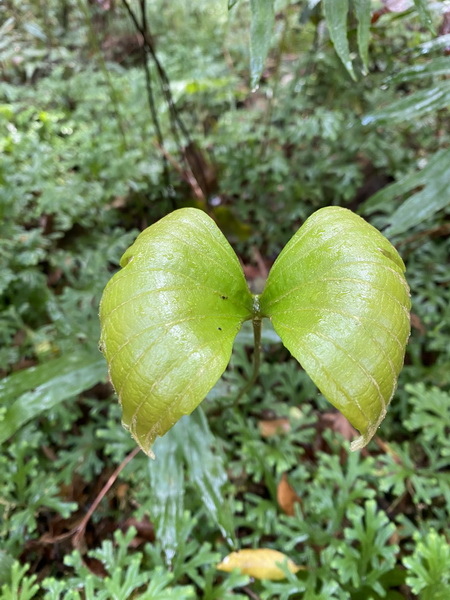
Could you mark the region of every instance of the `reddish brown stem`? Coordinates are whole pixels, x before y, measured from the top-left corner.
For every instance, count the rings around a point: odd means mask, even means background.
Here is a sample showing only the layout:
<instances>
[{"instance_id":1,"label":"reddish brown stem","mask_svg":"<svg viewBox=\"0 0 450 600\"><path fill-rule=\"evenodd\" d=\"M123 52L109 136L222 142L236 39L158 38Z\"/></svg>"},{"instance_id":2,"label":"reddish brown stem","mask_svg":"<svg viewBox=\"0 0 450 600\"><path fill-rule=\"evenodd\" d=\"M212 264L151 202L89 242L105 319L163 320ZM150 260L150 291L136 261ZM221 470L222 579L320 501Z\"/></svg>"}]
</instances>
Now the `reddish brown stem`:
<instances>
[{"instance_id":1,"label":"reddish brown stem","mask_svg":"<svg viewBox=\"0 0 450 600\"><path fill-rule=\"evenodd\" d=\"M141 448L137 447L129 453L121 463L117 467L99 493L86 514L80 523L69 533L71 534L75 533L73 540L73 545L75 548L79 547L82 538L86 527L93 514L102 500L113 485L121 472L130 461L137 455Z\"/></svg>"}]
</instances>

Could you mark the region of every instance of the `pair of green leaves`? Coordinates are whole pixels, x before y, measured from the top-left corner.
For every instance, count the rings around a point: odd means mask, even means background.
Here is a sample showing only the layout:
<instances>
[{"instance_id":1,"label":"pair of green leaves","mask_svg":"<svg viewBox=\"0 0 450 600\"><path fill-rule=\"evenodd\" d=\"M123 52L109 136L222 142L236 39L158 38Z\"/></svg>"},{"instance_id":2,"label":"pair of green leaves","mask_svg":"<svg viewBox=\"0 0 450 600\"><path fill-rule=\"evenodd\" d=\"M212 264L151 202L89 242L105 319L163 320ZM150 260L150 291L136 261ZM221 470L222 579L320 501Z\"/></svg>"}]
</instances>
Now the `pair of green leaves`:
<instances>
[{"instance_id":1,"label":"pair of green leaves","mask_svg":"<svg viewBox=\"0 0 450 600\"><path fill-rule=\"evenodd\" d=\"M251 294L237 256L212 219L200 210L187 208L175 211L142 232L121 259L122 270L116 273L105 288L100 308L102 329L101 347L107 359L111 379L122 404L124 426L128 428L144 452L151 454L151 446L156 437L164 435L184 414L190 414L220 378L229 362L235 337L244 321L270 318L283 343L304 368L327 399L340 410L362 434L351 446L359 449L371 439L384 415L395 388L409 334L409 291L404 275L404 264L394 247L374 228L348 209L329 207L318 211L307 220L285 247L272 267L263 293L259 297Z\"/></svg>"}]
</instances>

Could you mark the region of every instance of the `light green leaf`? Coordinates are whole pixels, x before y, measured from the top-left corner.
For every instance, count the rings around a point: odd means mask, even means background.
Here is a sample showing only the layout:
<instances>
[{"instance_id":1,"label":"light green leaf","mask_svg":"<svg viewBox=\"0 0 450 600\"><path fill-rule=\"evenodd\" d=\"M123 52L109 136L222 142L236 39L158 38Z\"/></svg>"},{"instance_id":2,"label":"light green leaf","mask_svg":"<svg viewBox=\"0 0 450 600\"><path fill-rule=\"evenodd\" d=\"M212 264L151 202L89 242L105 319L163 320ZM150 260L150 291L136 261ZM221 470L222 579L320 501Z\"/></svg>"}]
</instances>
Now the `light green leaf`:
<instances>
[{"instance_id":1,"label":"light green leaf","mask_svg":"<svg viewBox=\"0 0 450 600\"><path fill-rule=\"evenodd\" d=\"M180 458L178 435L182 430L185 424L180 420L170 432L156 443L158 460L149 462L148 466L149 470L151 495L152 499L152 512L151 517L156 529L156 536L163 550L167 564L171 565L180 544L179 533L183 528L184 500L184 489L185 489L183 464Z\"/></svg>"},{"instance_id":2,"label":"light green leaf","mask_svg":"<svg viewBox=\"0 0 450 600\"><path fill-rule=\"evenodd\" d=\"M352 445L352 449L360 448L367 443L375 433L386 412L386 408L395 390L397 377L403 363L406 343L409 335L409 290L404 275L405 265L396 250L382 234L354 213L339 207L328 207L318 211L308 219L283 250L270 271L265 290L260 298L261 314L270 318L283 343L304 368L327 399L342 412L362 434Z\"/></svg>"},{"instance_id":3,"label":"light green leaf","mask_svg":"<svg viewBox=\"0 0 450 600\"><path fill-rule=\"evenodd\" d=\"M371 0L354 0L354 9L358 23L357 28L357 37L359 52L364 68L365 73L367 73L369 69L368 65L369 61L368 50L370 33L371 17Z\"/></svg>"},{"instance_id":4,"label":"light green leaf","mask_svg":"<svg viewBox=\"0 0 450 600\"><path fill-rule=\"evenodd\" d=\"M347 36L347 18L349 6L348 0L323 0L323 5L324 13L331 39L335 48L336 52L353 80L356 80L350 55L349 46Z\"/></svg>"},{"instance_id":5,"label":"light green leaf","mask_svg":"<svg viewBox=\"0 0 450 600\"><path fill-rule=\"evenodd\" d=\"M222 534L230 546L236 546L235 531L231 509L229 504L223 493L223 486L229 480L221 456L212 451L214 440L203 412L200 406L189 418L180 429L182 444L182 449L188 468L189 478L198 490L205 507L215 523L219 526Z\"/></svg>"},{"instance_id":6,"label":"light green leaf","mask_svg":"<svg viewBox=\"0 0 450 600\"><path fill-rule=\"evenodd\" d=\"M13 29L13 27L15 23L15 18L11 16L7 19L4 22L0 27L0 36L3 36Z\"/></svg>"},{"instance_id":7,"label":"light green leaf","mask_svg":"<svg viewBox=\"0 0 450 600\"><path fill-rule=\"evenodd\" d=\"M366 115L362 120L363 125L367 125L372 123L388 121L401 121L412 120L427 113L436 111L447 107L450 103L450 82L446 81L437 82L434 87L421 90L408 95L380 110L374 113Z\"/></svg>"},{"instance_id":8,"label":"light green leaf","mask_svg":"<svg viewBox=\"0 0 450 600\"><path fill-rule=\"evenodd\" d=\"M15 433L24 424L40 415L44 411L52 408L59 403L88 389L107 377L105 361L97 354L85 352L68 356L64 356L39 366L15 373L0 382L0 406L7 408L0 418L0 443L2 443Z\"/></svg>"},{"instance_id":9,"label":"light green leaf","mask_svg":"<svg viewBox=\"0 0 450 600\"><path fill-rule=\"evenodd\" d=\"M148 462L152 499L152 520L155 524L157 537L163 549L168 564L172 564L176 553L183 541L179 536L184 530L185 513L184 509L185 475L184 463L186 464L189 480L199 494L207 511L230 545L235 546L235 530L230 506L221 489L228 479L221 456L213 450L214 440L203 412L199 406L192 415L183 417L163 438L156 440L154 448L157 455L157 460Z\"/></svg>"},{"instance_id":10,"label":"light green leaf","mask_svg":"<svg viewBox=\"0 0 450 600\"><path fill-rule=\"evenodd\" d=\"M252 318L253 300L237 257L225 238L212 220L202 211L190 207L173 212L142 232L121 259L122 270L113 277L105 288L100 307L101 332L101 346L108 361L110 376L123 408L123 423L146 453L151 454L151 446L157 435L161 436L185 414L190 414L203 399L225 370L230 358L234 339L243 321Z\"/></svg>"},{"instance_id":11,"label":"light green leaf","mask_svg":"<svg viewBox=\"0 0 450 600\"><path fill-rule=\"evenodd\" d=\"M448 76L450 69L450 61L448 57L437 57L429 60L425 63L412 65L411 67L404 69L388 80L391 82L396 83L428 77L437 77Z\"/></svg>"},{"instance_id":12,"label":"light green leaf","mask_svg":"<svg viewBox=\"0 0 450 600\"><path fill-rule=\"evenodd\" d=\"M250 43L250 67L251 85L252 89L257 88L269 49L275 20L274 7L274 0L250 0L251 12Z\"/></svg>"},{"instance_id":13,"label":"light green leaf","mask_svg":"<svg viewBox=\"0 0 450 600\"><path fill-rule=\"evenodd\" d=\"M398 181L384 188L369 198L362 206L364 213L369 214L380 209L385 204L389 203L398 196L406 193L420 186L425 186L429 180L441 177L447 171L450 158L450 150L439 150L423 169L411 175L407 175Z\"/></svg>"},{"instance_id":14,"label":"light green leaf","mask_svg":"<svg viewBox=\"0 0 450 600\"><path fill-rule=\"evenodd\" d=\"M429 41L423 43L418 46L418 48L421 54L427 54L436 50L439 50L448 47L450 43L450 34L445 34Z\"/></svg>"},{"instance_id":15,"label":"light green leaf","mask_svg":"<svg viewBox=\"0 0 450 600\"><path fill-rule=\"evenodd\" d=\"M24 24L24 29L31 35L39 39L44 42L45 42L49 41L46 35L39 25L37 23L29 22Z\"/></svg>"},{"instance_id":16,"label":"light green leaf","mask_svg":"<svg viewBox=\"0 0 450 600\"><path fill-rule=\"evenodd\" d=\"M420 19L423 25L428 28L431 33L436 34L435 28L433 24L432 15L430 11L429 4L429 0L413 0Z\"/></svg>"},{"instance_id":17,"label":"light green leaf","mask_svg":"<svg viewBox=\"0 0 450 600\"><path fill-rule=\"evenodd\" d=\"M424 189L410 197L395 211L390 220L390 226L386 229L386 233L391 236L400 234L418 225L431 218L434 214L450 205L450 168L437 179L428 181Z\"/></svg>"},{"instance_id":18,"label":"light green leaf","mask_svg":"<svg viewBox=\"0 0 450 600\"><path fill-rule=\"evenodd\" d=\"M368 200L363 207L365 213L370 213L391 202L397 197L423 185L422 190L414 194L398 207L389 220L390 227L385 232L391 236L401 234L431 218L435 213L450 205L450 149L445 149L437 152L422 170L406 177L383 189Z\"/></svg>"}]
</instances>

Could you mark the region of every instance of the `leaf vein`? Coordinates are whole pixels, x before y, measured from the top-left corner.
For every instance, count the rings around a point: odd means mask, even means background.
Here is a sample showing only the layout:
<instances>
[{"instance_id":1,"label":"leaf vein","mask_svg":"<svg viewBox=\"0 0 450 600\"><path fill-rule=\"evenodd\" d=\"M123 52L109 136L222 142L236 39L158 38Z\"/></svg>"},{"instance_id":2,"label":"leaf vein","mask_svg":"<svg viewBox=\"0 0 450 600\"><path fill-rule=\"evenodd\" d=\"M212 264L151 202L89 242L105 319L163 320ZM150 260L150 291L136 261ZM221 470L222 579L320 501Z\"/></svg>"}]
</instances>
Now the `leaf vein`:
<instances>
[{"instance_id":1,"label":"leaf vein","mask_svg":"<svg viewBox=\"0 0 450 600\"><path fill-rule=\"evenodd\" d=\"M342 351L347 357L351 361L358 366L372 385L376 390L380 399L382 407L385 411L386 408L386 402L378 383L371 373L367 370L365 366L359 362L353 357L351 355L346 348L345 348L338 343L331 337L324 334L320 332L315 331L314 334L323 339L330 342L336 348ZM366 419L369 421L371 419Z\"/></svg>"},{"instance_id":2,"label":"leaf vein","mask_svg":"<svg viewBox=\"0 0 450 600\"><path fill-rule=\"evenodd\" d=\"M123 278L133 275L149 272L160 272L173 274L177 277L181 277L193 282L194 285L199 288L203 288L211 291L220 296L224 294L224 290L220 291L204 283L199 281L185 273L170 270L166 268L153 268L149 269L135 270L124 272L127 267L124 267L123 271L118 271L121 275L109 284L108 293L117 284L121 282ZM228 302L233 304L238 307L243 307L248 312L250 311L244 303L235 301L232 297L228 297ZM184 289L183 286L177 286L173 288L173 290L180 289ZM160 291L159 289L150 291ZM161 288L162 290L166 288ZM119 308L120 305L116 307Z\"/></svg>"},{"instance_id":3,"label":"leaf vein","mask_svg":"<svg viewBox=\"0 0 450 600\"><path fill-rule=\"evenodd\" d=\"M136 357L136 361L123 380L119 390L117 390L117 394L120 398L126 383L131 375L136 372L136 368L139 364L145 357L164 337L174 326L180 322L202 318L206 318L203 314L198 316L192 317L185 319L181 321L172 323L169 327L165 327L163 333L150 344L150 346L146 347L140 355ZM223 343L222 338L219 342ZM185 355L182 359L186 360ZM207 345L207 343L205 343L203 347Z\"/></svg>"},{"instance_id":4,"label":"leaf vein","mask_svg":"<svg viewBox=\"0 0 450 600\"><path fill-rule=\"evenodd\" d=\"M217 314L218 315L198 315L181 319L167 323L160 324L162 323L153 324L143 329L129 337L116 351L108 360L109 364L111 366L118 354L133 340L150 331L161 327L165 327L168 331L174 326L189 321L203 319L226 319L230 320L237 321L237 318L233 316Z\"/></svg>"},{"instance_id":5,"label":"leaf vein","mask_svg":"<svg viewBox=\"0 0 450 600\"><path fill-rule=\"evenodd\" d=\"M167 231L166 234L177 241L182 243L190 248L195 251L195 254L199 256L205 257L204 253L201 248L197 247L189 241L181 237L177 237L174 233ZM233 281L236 277L236 272L232 272L225 268L224 264L216 260L208 254L207 260L212 262L216 265L229 276Z\"/></svg>"},{"instance_id":6,"label":"leaf vein","mask_svg":"<svg viewBox=\"0 0 450 600\"><path fill-rule=\"evenodd\" d=\"M363 284L370 287L371 289L375 290L384 294L391 299L400 306L403 311L407 314L409 319L409 314L408 310L406 306L400 302L400 300L388 292L386 290L373 285L373 282L361 279L351 278L322 278L318 279L314 279L314 283L318 283L328 281L334 281L338 282L347 281L360 284ZM294 292L305 287L305 282L299 285L292 288L280 296L277 297L270 302L267 306L272 306L276 304Z\"/></svg>"},{"instance_id":7,"label":"leaf vein","mask_svg":"<svg viewBox=\"0 0 450 600\"><path fill-rule=\"evenodd\" d=\"M367 260L357 260L353 261L336 261L327 269L325 273L331 273L338 268L344 268L348 265L361 264L371 264L384 269L388 270L394 274L409 293L409 287L405 279L402 275L389 265L377 261ZM276 274L276 278L280 277L285 272L291 269L292 265L301 260L305 260L305 255L301 255L287 267ZM314 276L302 282L301 286L310 284L312 282L316 282L317 280ZM269 274L269 281L266 289L269 289L273 284ZM313 249L316 250L317 247Z\"/></svg>"},{"instance_id":8,"label":"leaf vein","mask_svg":"<svg viewBox=\"0 0 450 600\"><path fill-rule=\"evenodd\" d=\"M376 324L380 328L384 330L388 333L389 337L394 340L402 351L403 352L404 348L404 344L400 340L393 332L393 331L378 321L367 316L362 317L343 311L322 307L303 307L303 306L287 310L279 311L278 310L277 314L289 314L293 312L304 311L328 312L334 314L338 314L342 316L350 318L357 321L359 323L364 326L363 320L368 321Z\"/></svg>"},{"instance_id":9,"label":"leaf vein","mask_svg":"<svg viewBox=\"0 0 450 600\"><path fill-rule=\"evenodd\" d=\"M321 369L326 375L334 384L339 391L345 396L349 404L355 403L358 409L363 416L367 421L369 420L365 412L359 403L358 399L350 397L348 391L344 388L341 385L329 371L326 367L322 359L321 359L311 350L309 346L305 347L298 338L296 342L306 348L306 353L314 357L317 363L320 365ZM286 324L281 322L280 325L294 333L298 333L294 328Z\"/></svg>"}]
</instances>

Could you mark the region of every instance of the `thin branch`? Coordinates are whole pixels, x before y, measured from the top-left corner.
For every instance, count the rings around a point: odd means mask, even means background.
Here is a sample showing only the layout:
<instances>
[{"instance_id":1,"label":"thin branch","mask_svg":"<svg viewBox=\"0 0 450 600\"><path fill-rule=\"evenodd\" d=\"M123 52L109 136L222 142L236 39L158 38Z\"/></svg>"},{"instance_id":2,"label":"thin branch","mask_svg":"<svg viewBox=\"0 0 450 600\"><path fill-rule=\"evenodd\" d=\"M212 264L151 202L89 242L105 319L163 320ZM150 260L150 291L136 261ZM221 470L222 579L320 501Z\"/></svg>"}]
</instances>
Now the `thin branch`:
<instances>
[{"instance_id":1,"label":"thin branch","mask_svg":"<svg viewBox=\"0 0 450 600\"><path fill-rule=\"evenodd\" d=\"M450 223L444 223L444 224L436 226L420 232L411 235L397 242L396 246L406 245L416 241L424 239L428 242L427 238L431 237L446 236L450 233Z\"/></svg>"},{"instance_id":2,"label":"thin branch","mask_svg":"<svg viewBox=\"0 0 450 600\"><path fill-rule=\"evenodd\" d=\"M202 201L205 201L205 196L190 168L183 169L183 168L169 152L164 148L159 148L162 153L164 154L168 161L172 166L180 175L183 180L190 186L195 197Z\"/></svg>"},{"instance_id":3,"label":"thin branch","mask_svg":"<svg viewBox=\"0 0 450 600\"><path fill-rule=\"evenodd\" d=\"M179 115L174 102L168 77L156 53L148 24L146 19L145 0L140 0L140 4L143 20L142 25L127 0L122 1L137 30L143 38L144 46L154 62L160 82L162 91L168 106L174 137L178 145L181 146L179 139L178 133L174 124L179 128L189 144L190 142L190 136L188 131Z\"/></svg>"},{"instance_id":4,"label":"thin branch","mask_svg":"<svg viewBox=\"0 0 450 600\"><path fill-rule=\"evenodd\" d=\"M270 139L274 109L276 99L281 78L280 73L284 46L288 31L287 16L283 21L283 28L280 41L278 45L278 49L275 60L274 79L271 96L269 97L268 104L265 116L264 132L263 133L259 156L260 161L263 162L270 143Z\"/></svg>"},{"instance_id":5,"label":"thin branch","mask_svg":"<svg viewBox=\"0 0 450 600\"><path fill-rule=\"evenodd\" d=\"M122 117L120 110L120 104L116 90L112 81L111 76L106 64L97 35L92 23L92 13L87 5L82 0L78 0L78 5L83 13L88 30L89 39L95 50L97 59L101 70L104 76L105 80L110 92L110 97L113 109L122 139L124 148L128 150L128 145L125 126Z\"/></svg>"},{"instance_id":6,"label":"thin branch","mask_svg":"<svg viewBox=\"0 0 450 600\"><path fill-rule=\"evenodd\" d=\"M147 56L147 47L145 41L145 36L135 14L126 0L122 0L122 1L136 28L141 35L143 40L143 43L141 49L142 60L145 76L148 102L152 120L155 130L157 140L160 148L163 149L165 144L156 107L151 75L148 63ZM170 185L170 179L167 160L164 152L162 152L163 160L163 167L165 183L167 186ZM145 2L143 6L141 1L141 10L143 15L143 19L145 19Z\"/></svg>"},{"instance_id":7,"label":"thin branch","mask_svg":"<svg viewBox=\"0 0 450 600\"><path fill-rule=\"evenodd\" d=\"M81 522L69 534L75 533L73 540L73 544L75 548L79 547L82 538L87 525L92 516L102 500L113 485L121 472L125 467L139 452L141 448L137 447L128 454L115 470L99 493Z\"/></svg>"},{"instance_id":8,"label":"thin branch","mask_svg":"<svg viewBox=\"0 0 450 600\"><path fill-rule=\"evenodd\" d=\"M190 146L192 142L189 132L182 119L178 110L175 105L168 76L159 59L156 52L147 19L146 10L146 0L140 0L141 19L141 23L127 0L122 1L136 29L142 35L145 50L150 56L156 68L159 79L161 89L169 110L169 118L172 134L182 156L187 163L186 157L183 151L179 131L184 139L185 146ZM151 95L153 99L153 91L148 89L151 84L150 73L147 66L146 68L147 88L149 92L149 102ZM198 172L201 172L202 165L195 154L192 159L197 163ZM155 114L151 108L153 120ZM152 101L154 107L154 98Z\"/></svg>"},{"instance_id":9,"label":"thin branch","mask_svg":"<svg viewBox=\"0 0 450 600\"><path fill-rule=\"evenodd\" d=\"M165 146L163 138L162 131L160 126L156 108L151 76L151 73L148 65L146 44L143 42L142 49L142 55L145 74L148 100L151 113L157 135L158 143L162 148ZM145 7L145 0L141 0L141 13L144 31L147 31ZM125 4L130 11L132 10L125 1Z\"/></svg>"},{"instance_id":10,"label":"thin branch","mask_svg":"<svg viewBox=\"0 0 450 600\"><path fill-rule=\"evenodd\" d=\"M239 392L233 402L235 407L247 393L251 390L258 379L261 361L261 318L255 316L252 321L253 325L254 342L253 363L253 368L252 373L249 379Z\"/></svg>"},{"instance_id":11,"label":"thin branch","mask_svg":"<svg viewBox=\"0 0 450 600\"><path fill-rule=\"evenodd\" d=\"M90 519L100 503L109 490L117 479L120 473L125 467L139 452L141 448L137 447L129 453L112 474L94 501L86 514L80 522L68 532L54 536L47 533L42 536L39 541L42 543L53 544L74 536L73 541L74 547L79 547L82 538L86 527Z\"/></svg>"},{"instance_id":12,"label":"thin branch","mask_svg":"<svg viewBox=\"0 0 450 600\"><path fill-rule=\"evenodd\" d=\"M241 588L243 592L247 594L247 596L253 600L261 600L259 595L254 592L249 586L244 586Z\"/></svg>"},{"instance_id":13,"label":"thin branch","mask_svg":"<svg viewBox=\"0 0 450 600\"><path fill-rule=\"evenodd\" d=\"M252 321L253 327L254 342L253 359L253 365L252 372L249 378L239 391L231 402L225 405L222 404L219 410L214 410L208 413L211 417L221 413L226 410L236 407L242 399L254 386L258 379L261 362L262 348L261 339L262 319L259 313L259 307L256 307L255 314ZM255 305L257 306L258 302L258 297L254 296Z\"/></svg>"}]
</instances>

